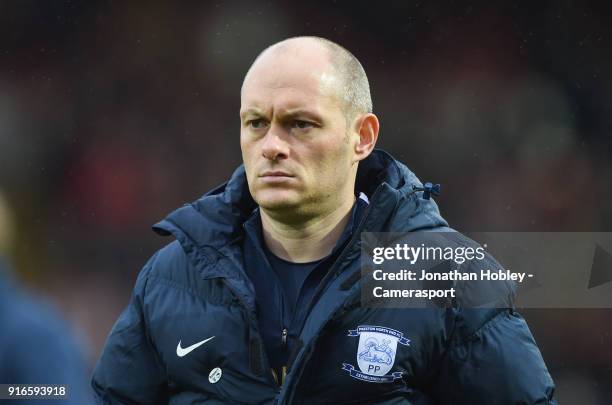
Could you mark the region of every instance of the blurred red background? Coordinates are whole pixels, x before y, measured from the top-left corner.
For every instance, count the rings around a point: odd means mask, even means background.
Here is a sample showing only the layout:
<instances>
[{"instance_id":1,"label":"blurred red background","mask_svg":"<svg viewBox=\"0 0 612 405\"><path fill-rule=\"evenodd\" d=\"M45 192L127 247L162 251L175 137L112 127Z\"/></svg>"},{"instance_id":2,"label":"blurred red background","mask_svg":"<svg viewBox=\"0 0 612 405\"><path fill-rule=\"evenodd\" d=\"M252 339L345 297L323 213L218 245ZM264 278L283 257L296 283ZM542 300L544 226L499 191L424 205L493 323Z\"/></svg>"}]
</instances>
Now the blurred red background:
<instances>
[{"instance_id":1,"label":"blurred red background","mask_svg":"<svg viewBox=\"0 0 612 405\"><path fill-rule=\"evenodd\" d=\"M361 1L268 3L250 2L131 2L8 1L0 3L0 187L15 212L16 243L9 253L19 276L58 307L75 326L92 367L110 328L127 301L138 270L155 250L168 242L152 233L149 227L181 204L194 200L211 187L224 181L240 162L238 109L240 82L255 56L268 45L294 35L319 35L335 41L352 51L362 62L370 79L375 110L382 122L379 145L407 164L422 179L442 183L443 191L436 201L452 227L466 231L610 231L612 227L612 53L612 5L605 2L551 1L529 2L394 2L384 5ZM609 404L612 400L612 310L527 310L524 312L558 386L560 404Z\"/></svg>"}]
</instances>

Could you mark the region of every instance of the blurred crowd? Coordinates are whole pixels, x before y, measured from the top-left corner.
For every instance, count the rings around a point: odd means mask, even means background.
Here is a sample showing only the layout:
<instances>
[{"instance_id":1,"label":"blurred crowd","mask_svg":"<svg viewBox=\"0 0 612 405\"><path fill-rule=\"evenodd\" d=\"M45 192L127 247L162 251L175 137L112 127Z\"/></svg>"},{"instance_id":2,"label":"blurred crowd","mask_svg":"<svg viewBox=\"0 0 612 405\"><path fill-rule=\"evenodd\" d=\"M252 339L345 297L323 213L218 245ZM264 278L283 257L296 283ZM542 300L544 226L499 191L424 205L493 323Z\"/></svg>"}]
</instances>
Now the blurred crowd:
<instances>
[{"instance_id":1,"label":"blurred crowd","mask_svg":"<svg viewBox=\"0 0 612 405\"><path fill-rule=\"evenodd\" d=\"M112 325L127 300L138 270L155 250L168 242L150 232L150 226L176 207L193 200L228 177L241 160L239 145L239 92L243 76L256 55L267 46L286 37L308 34L327 37L348 48L360 59L369 77L375 109L382 123L379 146L406 163L424 181L442 183L442 194L436 199L444 216L455 229L466 231L606 231L612 230L612 58L612 5L605 2L552 1L530 2L394 2L384 5L371 2L191 2L23 1L0 2L0 188L13 212L14 243L3 252L19 278L55 306L71 323L91 368ZM612 310L558 310L528 310L525 314L558 386L560 403L598 405L612 402ZM0 238L10 228L1 223Z\"/></svg>"}]
</instances>

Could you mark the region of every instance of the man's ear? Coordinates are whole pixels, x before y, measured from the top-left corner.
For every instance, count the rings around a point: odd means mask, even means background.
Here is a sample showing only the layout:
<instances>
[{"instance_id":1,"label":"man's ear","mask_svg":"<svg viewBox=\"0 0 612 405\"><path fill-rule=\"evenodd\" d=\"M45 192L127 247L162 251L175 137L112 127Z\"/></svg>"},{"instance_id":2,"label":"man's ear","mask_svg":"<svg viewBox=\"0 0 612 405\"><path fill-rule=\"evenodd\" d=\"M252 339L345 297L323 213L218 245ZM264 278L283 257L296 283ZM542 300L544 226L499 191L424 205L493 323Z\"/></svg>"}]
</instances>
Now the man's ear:
<instances>
[{"instance_id":1,"label":"man's ear","mask_svg":"<svg viewBox=\"0 0 612 405\"><path fill-rule=\"evenodd\" d=\"M355 122L355 129L359 137L359 142L355 146L355 161L360 161L368 157L374 148L378 139L379 127L379 121L376 115L372 113L368 113L360 116Z\"/></svg>"}]
</instances>

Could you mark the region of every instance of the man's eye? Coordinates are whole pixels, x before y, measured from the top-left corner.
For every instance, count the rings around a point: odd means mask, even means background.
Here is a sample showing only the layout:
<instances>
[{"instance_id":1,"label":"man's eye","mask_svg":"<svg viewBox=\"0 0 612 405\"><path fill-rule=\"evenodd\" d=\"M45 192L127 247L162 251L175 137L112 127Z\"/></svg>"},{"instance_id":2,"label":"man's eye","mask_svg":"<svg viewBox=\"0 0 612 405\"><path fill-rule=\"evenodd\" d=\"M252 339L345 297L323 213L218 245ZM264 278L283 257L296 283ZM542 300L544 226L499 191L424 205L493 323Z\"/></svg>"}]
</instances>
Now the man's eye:
<instances>
[{"instance_id":1,"label":"man's eye","mask_svg":"<svg viewBox=\"0 0 612 405\"><path fill-rule=\"evenodd\" d=\"M265 121L262 119L253 119L255 120L250 120L248 123L249 126L254 129L260 129L265 127Z\"/></svg>"},{"instance_id":2,"label":"man's eye","mask_svg":"<svg viewBox=\"0 0 612 405\"><path fill-rule=\"evenodd\" d=\"M311 123L306 121L299 120L295 120L294 122L293 120L292 126L295 128L302 129L306 129L314 127L314 124Z\"/></svg>"}]
</instances>

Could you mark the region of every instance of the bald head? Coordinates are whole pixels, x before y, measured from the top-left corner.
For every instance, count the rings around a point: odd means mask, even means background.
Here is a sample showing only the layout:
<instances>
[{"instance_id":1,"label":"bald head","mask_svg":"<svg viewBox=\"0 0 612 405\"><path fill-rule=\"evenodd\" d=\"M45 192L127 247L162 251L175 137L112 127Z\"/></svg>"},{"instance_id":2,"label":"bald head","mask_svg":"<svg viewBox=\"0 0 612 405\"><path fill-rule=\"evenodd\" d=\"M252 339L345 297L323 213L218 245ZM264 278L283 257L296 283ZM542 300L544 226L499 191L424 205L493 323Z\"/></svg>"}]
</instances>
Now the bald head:
<instances>
[{"instance_id":1,"label":"bald head","mask_svg":"<svg viewBox=\"0 0 612 405\"><path fill-rule=\"evenodd\" d=\"M243 87L247 80L252 79L252 72L257 70L258 64L276 63L280 59L284 60L292 59L317 75L322 87L331 92L342 104L342 108L346 117L351 119L359 114L372 112L372 104L368 80L365 72L361 64L353 54L343 47L329 40L318 37L309 36L291 38L272 45L260 53L246 75L243 83Z\"/></svg>"}]
</instances>

